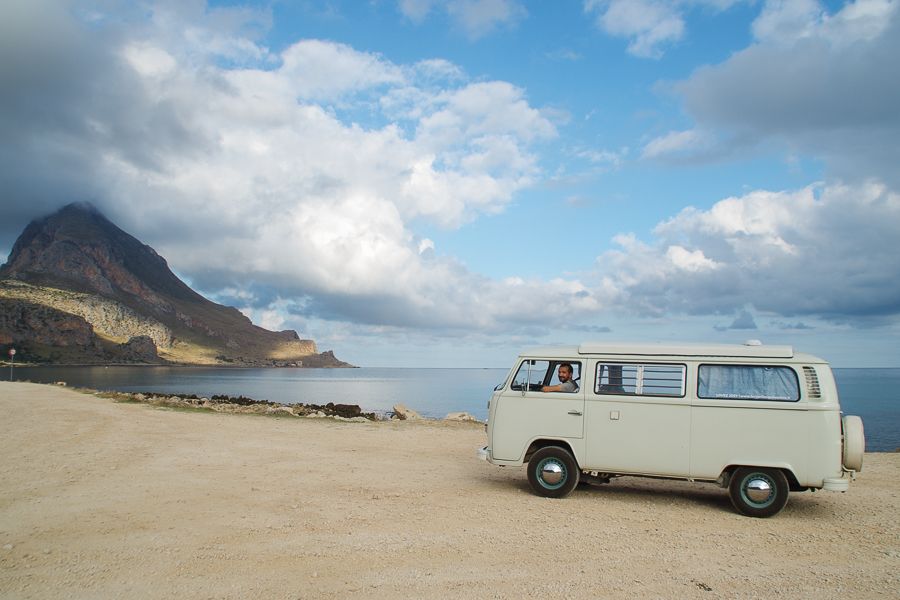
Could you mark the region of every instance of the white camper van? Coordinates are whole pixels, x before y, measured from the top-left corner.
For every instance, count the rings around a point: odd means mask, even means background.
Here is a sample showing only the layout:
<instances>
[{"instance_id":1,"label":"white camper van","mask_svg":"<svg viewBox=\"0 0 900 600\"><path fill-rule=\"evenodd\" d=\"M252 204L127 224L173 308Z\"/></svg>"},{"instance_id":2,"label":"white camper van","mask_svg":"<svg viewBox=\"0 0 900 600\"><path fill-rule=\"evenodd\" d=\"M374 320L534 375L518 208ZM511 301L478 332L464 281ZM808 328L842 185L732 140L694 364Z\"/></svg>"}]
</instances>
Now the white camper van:
<instances>
[{"instance_id":1,"label":"white camper van","mask_svg":"<svg viewBox=\"0 0 900 600\"><path fill-rule=\"evenodd\" d=\"M527 464L528 479L535 494L551 497L565 497L582 480L600 482L626 475L706 481L728 488L731 501L741 514L764 518L778 513L787 502L788 492L821 489L845 492L862 465L864 446L862 419L841 415L837 390L829 364L820 358L794 352L790 346L771 346L752 341L744 345L634 344L583 343L579 346L532 349L520 355L504 382L496 388L488 404L487 443L478 456L500 467Z\"/></svg>"}]
</instances>

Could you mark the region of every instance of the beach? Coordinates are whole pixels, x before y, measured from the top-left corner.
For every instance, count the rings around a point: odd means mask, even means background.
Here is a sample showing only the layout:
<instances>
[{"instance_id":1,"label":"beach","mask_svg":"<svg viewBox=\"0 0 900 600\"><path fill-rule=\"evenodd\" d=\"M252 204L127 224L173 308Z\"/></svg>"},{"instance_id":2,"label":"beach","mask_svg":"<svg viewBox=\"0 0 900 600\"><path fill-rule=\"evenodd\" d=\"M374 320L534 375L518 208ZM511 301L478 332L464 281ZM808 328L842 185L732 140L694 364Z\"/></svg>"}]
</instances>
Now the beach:
<instances>
[{"instance_id":1,"label":"beach","mask_svg":"<svg viewBox=\"0 0 900 600\"><path fill-rule=\"evenodd\" d=\"M123 403L57 386L1 382L0 387L0 598L597 598L900 598L900 453L866 453L863 471L845 494L824 492L792 494L785 510L771 519L752 519L735 514L725 490L707 484L621 477L608 485L582 486L564 500L541 499L529 491L524 469L496 467L476 459L476 449L486 443L483 424L432 420L355 423L323 419L222 414Z\"/></svg>"}]
</instances>

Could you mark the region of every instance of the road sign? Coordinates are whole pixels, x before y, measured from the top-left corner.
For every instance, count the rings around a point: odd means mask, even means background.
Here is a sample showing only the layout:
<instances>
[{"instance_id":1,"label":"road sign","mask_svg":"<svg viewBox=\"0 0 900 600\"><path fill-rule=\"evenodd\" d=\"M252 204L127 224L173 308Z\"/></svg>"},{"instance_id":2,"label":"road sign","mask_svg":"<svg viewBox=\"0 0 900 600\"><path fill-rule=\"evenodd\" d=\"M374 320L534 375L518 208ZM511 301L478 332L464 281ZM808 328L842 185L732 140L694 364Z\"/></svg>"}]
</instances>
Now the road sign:
<instances>
[{"instance_id":1,"label":"road sign","mask_svg":"<svg viewBox=\"0 0 900 600\"><path fill-rule=\"evenodd\" d=\"M10 348L9 351L9 355L10 357L14 357L16 353L16 352L15 348Z\"/></svg>"}]
</instances>

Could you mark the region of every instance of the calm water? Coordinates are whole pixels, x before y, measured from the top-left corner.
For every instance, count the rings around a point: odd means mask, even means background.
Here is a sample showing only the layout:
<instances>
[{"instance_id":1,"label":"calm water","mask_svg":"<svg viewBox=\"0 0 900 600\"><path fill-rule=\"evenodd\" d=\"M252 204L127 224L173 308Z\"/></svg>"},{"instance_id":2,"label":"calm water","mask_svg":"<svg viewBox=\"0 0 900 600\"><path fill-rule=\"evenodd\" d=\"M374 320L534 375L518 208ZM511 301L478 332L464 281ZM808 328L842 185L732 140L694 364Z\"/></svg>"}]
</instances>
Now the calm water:
<instances>
[{"instance_id":1,"label":"calm water","mask_svg":"<svg viewBox=\"0 0 900 600\"><path fill-rule=\"evenodd\" d=\"M324 404L329 402L361 405L364 411L390 411L395 403L401 403L427 417L443 417L449 412L466 411L484 420L487 415L486 404L493 388L504 379L507 369L468 369L374 368L341 369L241 368L120 367L42 367L38 368L15 368L14 379L41 382L65 381L71 386L108 390L195 394L199 396L226 395L247 397L283 403L301 403Z\"/></svg>"},{"instance_id":2,"label":"calm water","mask_svg":"<svg viewBox=\"0 0 900 600\"><path fill-rule=\"evenodd\" d=\"M396 403L402 403L428 417L444 417L448 412L466 411L483 420L487 417L486 403L494 386L502 381L507 369L412 369L390 368L328 369L236 369L157 367L47 367L43 368L15 368L14 379L41 382L65 381L71 386L108 390L195 394L199 396L223 395L248 397L284 403L337 403L358 404L366 411L387 412ZM843 412L863 417L868 451L892 451L900 447L900 369L835 369Z\"/></svg>"},{"instance_id":3,"label":"calm water","mask_svg":"<svg viewBox=\"0 0 900 600\"><path fill-rule=\"evenodd\" d=\"M839 392L842 411L846 414L855 414L862 417L865 431L867 451L892 451L900 449L900 369L833 369Z\"/></svg>"}]
</instances>

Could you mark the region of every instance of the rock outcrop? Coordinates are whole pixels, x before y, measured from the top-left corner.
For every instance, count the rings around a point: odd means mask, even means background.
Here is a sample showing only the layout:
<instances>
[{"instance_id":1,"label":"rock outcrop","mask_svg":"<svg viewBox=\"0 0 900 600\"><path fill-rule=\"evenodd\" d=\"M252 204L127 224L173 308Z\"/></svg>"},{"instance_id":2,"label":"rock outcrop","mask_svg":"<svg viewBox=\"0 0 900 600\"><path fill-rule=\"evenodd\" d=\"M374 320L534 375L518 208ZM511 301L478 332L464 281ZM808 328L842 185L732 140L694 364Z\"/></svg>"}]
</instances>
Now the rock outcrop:
<instances>
[{"instance_id":1,"label":"rock outcrop","mask_svg":"<svg viewBox=\"0 0 900 600\"><path fill-rule=\"evenodd\" d=\"M129 341L119 346L119 351L123 359L127 362L160 363L163 362L158 355L157 348L153 340L148 336L144 335L140 335L129 338Z\"/></svg>"},{"instance_id":2,"label":"rock outcrop","mask_svg":"<svg viewBox=\"0 0 900 600\"><path fill-rule=\"evenodd\" d=\"M274 332L256 326L236 308L215 304L194 291L171 272L165 260L152 249L113 224L89 204L69 204L53 215L31 222L16 241L7 263L0 268L0 297L9 312L0 327L0 343L16 343L37 356L62 362L94 362L109 353L138 361L157 362L161 359L179 364L212 364L253 366L298 366L349 367L329 352L319 354L314 340L302 339L293 330ZM69 352L63 359L58 352L48 354L47 347L85 347L84 356ZM104 345L106 354L95 350Z\"/></svg>"},{"instance_id":3,"label":"rock outcrop","mask_svg":"<svg viewBox=\"0 0 900 600\"><path fill-rule=\"evenodd\" d=\"M453 412L447 414L444 419L450 421L473 422L480 422L477 418L469 413L465 412Z\"/></svg>"},{"instance_id":4,"label":"rock outcrop","mask_svg":"<svg viewBox=\"0 0 900 600\"><path fill-rule=\"evenodd\" d=\"M0 296L0 343L11 345L31 341L44 346L64 347L78 347L95 351L99 349L99 344L92 327L85 319L77 315L35 302L13 300Z\"/></svg>"},{"instance_id":5,"label":"rock outcrop","mask_svg":"<svg viewBox=\"0 0 900 600\"><path fill-rule=\"evenodd\" d=\"M21 300L24 304L42 305L72 315L80 317L92 326L97 334L108 339L129 339L135 336L148 336L158 348L167 349L173 347L174 337L171 329L156 319L141 314L117 301L93 294L36 286L13 280L0 280L0 298L9 301Z\"/></svg>"},{"instance_id":6,"label":"rock outcrop","mask_svg":"<svg viewBox=\"0 0 900 600\"><path fill-rule=\"evenodd\" d=\"M393 407L393 412L395 417L400 420L419 420L423 418L419 413L414 410L410 409L402 404L395 404Z\"/></svg>"}]
</instances>

